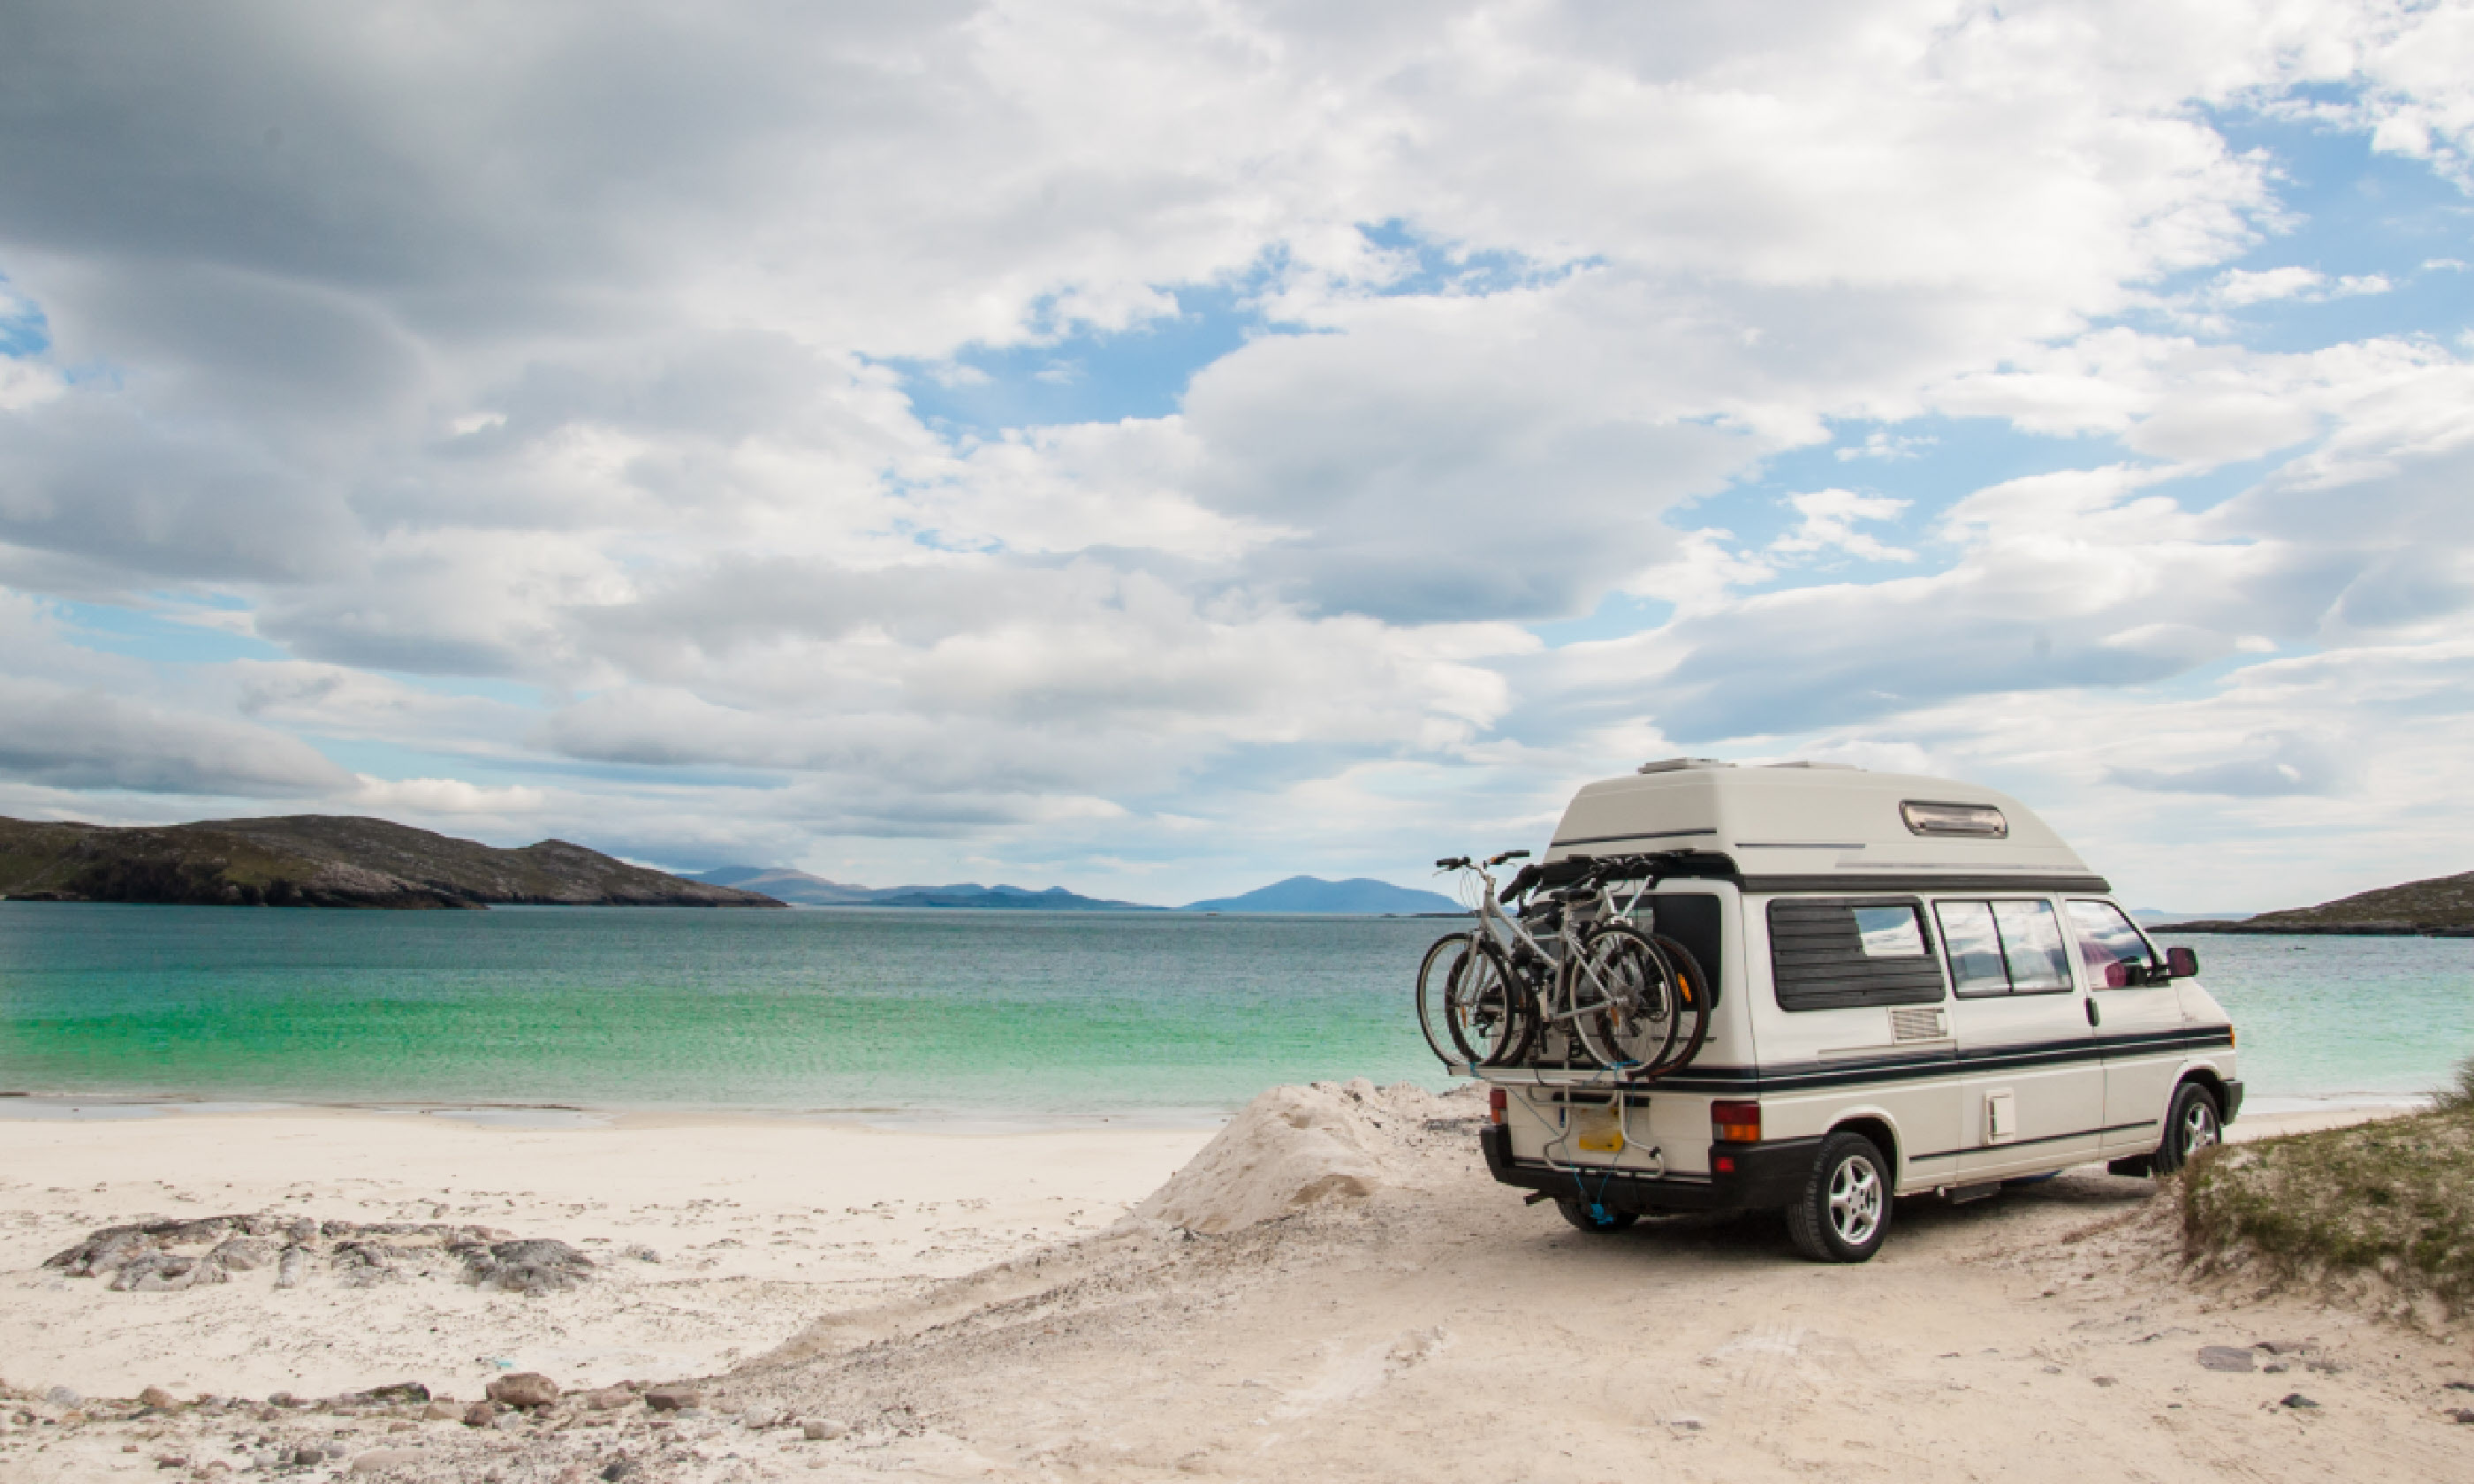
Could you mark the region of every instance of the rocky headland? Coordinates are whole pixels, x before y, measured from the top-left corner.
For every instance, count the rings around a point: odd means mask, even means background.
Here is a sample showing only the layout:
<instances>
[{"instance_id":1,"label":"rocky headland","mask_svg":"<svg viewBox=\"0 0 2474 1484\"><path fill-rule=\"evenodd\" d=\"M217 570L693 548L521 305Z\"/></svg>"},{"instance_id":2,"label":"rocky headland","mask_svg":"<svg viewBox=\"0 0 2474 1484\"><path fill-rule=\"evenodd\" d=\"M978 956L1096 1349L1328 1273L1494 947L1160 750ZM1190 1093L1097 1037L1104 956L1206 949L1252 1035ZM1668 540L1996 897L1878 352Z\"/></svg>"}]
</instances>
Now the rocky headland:
<instances>
[{"instance_id":1,"label":"rocky headland","mask_svg":"<svg viewBox=\"0 0 2474 1484\"><path fill-rule=\"evenodd\" d=\"M2172 933L2474 937L2474 871L2455 875L2419 880L2354 895L2319 905L2274 911L2237 921L2206 920L2170 923L2160 930Z\"/></svg>"},{"instance_id":2,"label":"rocky headland","mask_svg":"<svg viewBox=\"0 0 2474 1484\"><path fill-rule=\"evenodd\" d=\"M473 909L496 905L651 905L715 907L781 907L783 903L757 892L680 878L554 839L506 850L370 817L306 815L133 827L0 819L0 899L394 909Z\"/></svg>"}]
</instances>

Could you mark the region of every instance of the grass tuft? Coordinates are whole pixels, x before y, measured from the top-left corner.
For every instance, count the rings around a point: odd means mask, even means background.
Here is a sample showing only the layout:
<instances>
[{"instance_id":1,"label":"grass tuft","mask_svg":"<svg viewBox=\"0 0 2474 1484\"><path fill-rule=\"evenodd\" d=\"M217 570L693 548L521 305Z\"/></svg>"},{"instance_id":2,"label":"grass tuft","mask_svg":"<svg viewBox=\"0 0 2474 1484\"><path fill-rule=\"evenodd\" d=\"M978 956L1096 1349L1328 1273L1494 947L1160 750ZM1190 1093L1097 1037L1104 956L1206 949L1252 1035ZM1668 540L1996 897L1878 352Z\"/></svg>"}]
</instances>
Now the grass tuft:
<instances>
[{"instance_id":1,"label":"grass tuft","mask_svg":"<svg viewBox=\"0 0 2474 1484\"><path fill-rule=\"evenodd\" d=\"M2470 1056L2458 1065L2451 1084L2441 1089L2435 1096L2435 1107L2444 1113L2474 1113L2474 1056Z\"/></svg>"},{"instance_id":2,"label":"grass tuft","mask_svg":"<svg viewBox=\"0 0 2474 1484\"><path fill-rule=\"evenodd\" d=\"M2189 1167L2182 1185L2185 1255L2213 1269L2261 1269L2277 1278L2314 1281L2376 1281L2406 1296L2434 1298L2452 1317L2474 1307L2474 1065L2467 1065L2432 1113L2207 1151Z\"/></svg>"}]
</instances>

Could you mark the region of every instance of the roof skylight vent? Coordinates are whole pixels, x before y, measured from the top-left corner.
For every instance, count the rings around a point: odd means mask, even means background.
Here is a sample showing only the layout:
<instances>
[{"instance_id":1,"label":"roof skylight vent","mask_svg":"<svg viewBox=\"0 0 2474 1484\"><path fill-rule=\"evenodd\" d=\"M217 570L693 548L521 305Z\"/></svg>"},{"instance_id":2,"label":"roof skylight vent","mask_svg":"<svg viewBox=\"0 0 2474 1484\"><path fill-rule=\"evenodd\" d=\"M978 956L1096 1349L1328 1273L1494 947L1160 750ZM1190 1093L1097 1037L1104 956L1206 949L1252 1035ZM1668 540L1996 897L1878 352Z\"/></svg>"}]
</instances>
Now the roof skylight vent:
<instances>
[{"instance_id":1,"label":"roof skylight vent","mask_svg":"<svg viewBox=\"0 0 2474 1484\"><path fill-rule=\"evenodd\" d=\"M1916 835L1997 839L2008 837L2007 820L2000 809L1989 805L1955 802L1909 801L1901 803L1901 814L1908 830Z\"/></svg>"},{"instance_id":2,"label":"roof skylight vent","mask_svg":"<svg viewBox=\"0 0 2474 1484\"><path fill-rule=\"evenodd\" d=\"M1695 769L1734 768L1734 763L1712 758L1676 757L1644 763L1637 769L1637 774L1647 775Z\"/></svg>"}]
</instances>

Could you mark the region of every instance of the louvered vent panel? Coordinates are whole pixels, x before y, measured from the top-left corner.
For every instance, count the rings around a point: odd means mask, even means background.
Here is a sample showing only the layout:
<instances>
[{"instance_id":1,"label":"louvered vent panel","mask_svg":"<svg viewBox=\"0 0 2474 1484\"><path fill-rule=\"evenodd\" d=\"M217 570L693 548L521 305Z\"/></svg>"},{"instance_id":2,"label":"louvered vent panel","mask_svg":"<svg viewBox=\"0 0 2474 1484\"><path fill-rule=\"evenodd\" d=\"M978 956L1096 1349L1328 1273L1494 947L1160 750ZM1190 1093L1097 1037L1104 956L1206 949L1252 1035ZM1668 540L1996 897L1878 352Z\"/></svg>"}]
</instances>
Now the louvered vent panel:
<instances>
[{"instance_id":1,"label":"louvered vent panel","mask_svg":"<svg viewBox=\"0 0 2474 1484\"><path fill-rule=\"evenodd\" d=\"M1894 1009L1889 1012L1894 1041L1930 1041L1946 1038L1943 1008Z\"/></svg>"}]
</instances>

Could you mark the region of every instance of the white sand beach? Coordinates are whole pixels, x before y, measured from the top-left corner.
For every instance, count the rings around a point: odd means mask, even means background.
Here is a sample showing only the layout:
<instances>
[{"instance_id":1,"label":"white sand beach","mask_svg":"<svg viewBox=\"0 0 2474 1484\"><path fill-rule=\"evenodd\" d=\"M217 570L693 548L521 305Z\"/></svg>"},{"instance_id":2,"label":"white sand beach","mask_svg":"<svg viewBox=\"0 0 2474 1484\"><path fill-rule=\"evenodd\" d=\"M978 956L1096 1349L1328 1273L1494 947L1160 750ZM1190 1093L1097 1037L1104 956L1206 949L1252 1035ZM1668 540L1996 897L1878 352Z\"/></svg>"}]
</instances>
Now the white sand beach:
<instances>
[{"instance_id":1,"label":"white sand beach","mask_svg":"<svg viewBox=\"0 0 2474 1484\"><path fill-rule=\"evenodd\" d=\"M1967 1207L1904 1202L1889 1248L1870 1265L1828 1268L1797 1260L1773 1218L1682 1218L1592 1237L1486 1180L1460 1101L1358 1087L1286 1093L1145 1206L1211 1132L1100 1129L978 1136L737 1118L622 1119L596 1129L492 1129L420 1114L305 1111L0 1125L0 1477L12 1481L340 1474L477 1482L857 1478L1603 1480L1615 1478L2462 1479L2474 1430L2448 1415L2474 1402L2466 1344L2346 1308L2191 1284L2156 1185L2090 1169ZM597 1266L570 1292L497 1293L412 1264L355 1286L340 1264L279 1289L265 1271L171 1292L122 1291L41 1266L97 1226L264 1211L323 1221L475 1224L574 1244ZM463 1412L495 1376L545 1374L567 1400L469 1427ZM315 1400L413 1380L455 1405L265 1405L276 1391ZM683 1410L653 1411L636 1392L578 1393L622 1381L693 1383ZM2245 1350L2252 1370L2203 1369L2206 1346ZM2245 1137L2352 1113L2245 1121Z\"/></svg>"},{"instance_id":2,"label":"white sand beach","mask_svg":"<svg viewBox=\"0 0 2474 1484\"><path fill-rule=\"evenodd\" d=\"M147 1385L258 1398L281 1389L311 1397L400 1379L470 1398L504 1370L544 1371L568 1385L713 1373L773 1346L810 1318L1112 1224L1209 1137L1209 1130L951 1135L750 1117L630 1116L582 1128L493 1127L433 1114L303 1109L256 1113L182 1113L134 1120L0 1122L0 1271L11 1285L0 1318L0 1378L65 1385L87 1396L133 1395ZM97 1295L98 1283L40 1274L40 1261L102 1225L265 1211L328 1221L486 1224L516 1236L564 1239L603 1263L595 1281L551 1304L436 1278L347 1290L322 1281L287 1292L244 1281L177 1292ZM651 1249L658 1262L621 1257L629 1246Z\"/></svg>"}]
</instances>

